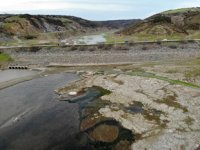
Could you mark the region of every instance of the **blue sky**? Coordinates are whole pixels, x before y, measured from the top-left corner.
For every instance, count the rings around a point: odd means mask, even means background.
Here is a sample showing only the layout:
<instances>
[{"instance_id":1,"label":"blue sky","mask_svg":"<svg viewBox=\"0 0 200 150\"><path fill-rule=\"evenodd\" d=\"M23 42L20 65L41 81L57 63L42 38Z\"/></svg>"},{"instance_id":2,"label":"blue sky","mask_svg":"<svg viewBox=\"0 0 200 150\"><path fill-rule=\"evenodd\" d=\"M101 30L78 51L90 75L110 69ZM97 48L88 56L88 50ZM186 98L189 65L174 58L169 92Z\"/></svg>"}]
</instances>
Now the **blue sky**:
<instances>
[{"instance_id":1,"label":"blue sky","mask_svg":"<svg viewBox=\"0 0 200 150\"><path fill-rule=\"evenodd\" d=\"M142 19L159 12L171 9L179 8L194 7L200 7L200 0L171 0L171 2L168 0L0 0L1 1L0 9L0 13L21 13L40 14L44 14L67 15L71 15L80 17L91 20L104 20L125 19L129 19L140 18Z\"/></svg>"}]
</instances>

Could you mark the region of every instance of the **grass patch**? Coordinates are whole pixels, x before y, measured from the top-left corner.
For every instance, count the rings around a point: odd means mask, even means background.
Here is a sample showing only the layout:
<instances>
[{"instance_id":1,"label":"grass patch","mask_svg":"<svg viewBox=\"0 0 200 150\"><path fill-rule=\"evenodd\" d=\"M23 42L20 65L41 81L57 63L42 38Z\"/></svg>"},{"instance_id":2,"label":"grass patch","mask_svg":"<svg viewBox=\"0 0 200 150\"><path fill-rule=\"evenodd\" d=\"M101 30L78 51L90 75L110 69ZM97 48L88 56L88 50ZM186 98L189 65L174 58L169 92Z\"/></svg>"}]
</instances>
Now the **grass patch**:
<instances>
[{"instance_id":1,"label":"grass patch","mask_svg":"<svg viewBox=\"0 0 200 150\"><path fill-rule=\"evenodd\" d=\"M162 13L163 14L168 14L181 13L192 10L191 8L181 8L179 9L169 10Z\"/></svg>"},{"instance_id":2,"label":"grass patch","mask_svg":"<svg viewBox=\"0 0 200 150\"><path fill-rule=\"evenodd\" d=\"M165 35L167 34L159 35L149 34L143 33L137 34L137 33L133 35L133 40L136 41L162 41L164 39L177 40L181 40L185 38L185 35L176 33L177 34Z\"/></svg>"},{"instance_id":3,"label":"grass patch","mask_svg":"<svg viewBox=\"0 0 200 150\"><path fill-rule=\"evenodd\" d=\"M189 126L193 125L193 123L195 120L189 116L185 119L184 118L184 122Z\"/></svg>"},{"instance_id":4,"label":"grass patch","mask_svg":"<svg viewBox=\"0 0 200 150\"><path fill-rule=\"evenodd\" d=\"M122 43L126 41L127 40L128 40L126 36L120 36L113 34L105 34L104 38L106 39L106 44ZM130 38L129 36L128 38Z\"/></svg>"},{"instance_id":5,"label":"grass patch","mask_svg":"<svg viewBox=\"0 0 200 150\"><path fill-rule=\"evenodd\" d=\"M155 102L159 103L163 104L161 103L168 105L168 106L180 109L182 109L184 113L188 112L188 109L180 104L180 103L177 102L176 99L177 96L175 95L172 95L168 96L162 100L158 100Z\"/></svg>"},{"instance_id":6,"label":"grass patch","mask_svg":"<svg viewBox=\"0 0 200 150\"><path fill-rule=\"evenodd\" d=\"M163 39L174 40L182 40L187 39L187 36L185 34L177 33L176 33L169 35L164 34L160 35L148 34L144 32L145 33L136 33L133 35L121 35L111 34L107 34L104 36L106 40L106 42L107 44L122 43L126 41L133 42L137 42L142 41L146 42L147 41L162 41Z\"/></svg>"},{"instance_id":7,"label":"grass patch","mask_svg":"<svg viewBox=\"0 0 200 150\"><path fill-rule=\"evenodd\" d=\"M111 94L112 92L99 86L93 86L93 88L94 88L100 92L101 94L100 95L102 96Z\"/></svg>"},{"instance_id":8,"label":"grass patch","mask_svg":"<svg viewBox=\"0 0 200 150\"><path fill-rule=\"evenodd\" d=\"M178 80L173 80L166 77L156 75L156 74L145 72L130 72L132 73L128 73L128 75L137 76L145 77L149 78L153 78L169 82L169 83L175 85L175 84L191 87L196 88L200 88L200 86L187 82L182 81Z\"/></svg>"},{"instance_id":9,"label":"grass patch","mask_svg":"<svg viewBox=\"0 0 200 150\"><path fill-rule=\"evenodd\" d=\"M184 75L186 79L186 81L196 81L194 80L198 77L200 77L200 68L195 68L186 72L185 73Z\"/></svg>"},{"instance_id":10,"label":"grass patch","mask_svg":"<svg viewBox=\"0 0 200 150\"><path fill-rule=\"evenodd\" d=\"M193 70L192 70L185 73L185 77L187 78L196 77L200 77L200 69L198 68Z\"/></svg>"},{"instance_id":11,"label":"grass patch","mask_svg":"<svg viewBox=\"0 0 200 150\"><path fill-rule=\"evenodd\" d=\"M113 82L118 84L119 85L123 85L125 83L121 80L116 79L116 77L107 77L105 78Z\"/></svg>"},{"instance_id":12,"label":"grass patch","mask_svg":"<svg viewBox=\"0 0 200 150\"><path fill-rule=\"evenodd\" d=\"M165 71L165 73L174 74L172 73L177 73L179 71L176 69L172 69Z\"/></svg>"},{"instance_id":13,"label":"grass patch","mask_svg":"<svg viewBox=\"0 0 200 150\"><path fill-rule=\"evenodd\" d=\"M12 61L12 58L7 54L0 53L0 62Z\"/></svg>"}]
</instances>

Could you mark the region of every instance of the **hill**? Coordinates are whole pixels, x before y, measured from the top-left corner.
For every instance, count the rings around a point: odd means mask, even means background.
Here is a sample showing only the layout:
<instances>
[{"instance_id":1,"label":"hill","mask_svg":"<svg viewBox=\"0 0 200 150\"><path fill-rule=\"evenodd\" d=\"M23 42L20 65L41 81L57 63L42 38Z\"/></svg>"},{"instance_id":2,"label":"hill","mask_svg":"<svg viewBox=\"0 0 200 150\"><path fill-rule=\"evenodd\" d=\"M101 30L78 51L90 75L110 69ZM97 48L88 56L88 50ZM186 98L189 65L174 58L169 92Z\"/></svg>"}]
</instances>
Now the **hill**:
<instances>
[{"instance_id":1,"label":"hill","mask_svg":"<svg viewBox=\"0 0 200 150\"><path fill-rule=\"evenodd\" d=\"M90 30L95 29L100 26L97 23L79 18L77 17L69 16L65 16L35 15L31 15L25 14L23 15L0 15L0 41L6 41L15 37L22 39L33 39L39 37L40 34L43 33L61 32L65 32L66 35L70 35L82 32L87 32L87 30Z\"/></svg>"},{"instance_id":2,"label":"hill","mask_svg":"<svg viewBox=\"0 0 200 150\"><path fill-rule=\"evenodd\" d=\"M141 21L140 19L131 19L129 20L115 20L101 21L99 21L95 22L99 24L103 27L105 27L113 29L113 28L116 29L125 28L135 24Z\"/></svg>"},{"instance_id":3,"label":"hill","mask_svg":"<svg viewBox=\"0 0 200 150\"><path fill-rule=\"evenodd\" d=\"M3 15L0 15L0 42L3 43L7 42L20 43L20 42L28 40L32 42L31 44L34 42L39 43L37 42L46 41L47 43L60 40L65 39L72 35L78 35L84 33L93 33L97 31L103 31L109 29L116 29L126 27L131 24L136 24L134 23L139 21L137 20L125 20L103 21L91 21L76 17L72 16L68 16L46 15L32 15L26 14L18 15L7 14Z\"/></svg>"},{"instance_id":4,"label":"hill","mask_svg":"<svg viewBox=\"0 0 200 150\"><path fill-rule=\"evenodd\" d=\"M184 9L179 9L166 11L152 16L136 24L122 30L122 31L119 32L124 35L140 35L157 36L163 36L163 35L175 37L187 36L191 36L195 38L200 38L200 34L196 32L200 30L200 8L182 8Z\"/></svg>"}]
</instances>

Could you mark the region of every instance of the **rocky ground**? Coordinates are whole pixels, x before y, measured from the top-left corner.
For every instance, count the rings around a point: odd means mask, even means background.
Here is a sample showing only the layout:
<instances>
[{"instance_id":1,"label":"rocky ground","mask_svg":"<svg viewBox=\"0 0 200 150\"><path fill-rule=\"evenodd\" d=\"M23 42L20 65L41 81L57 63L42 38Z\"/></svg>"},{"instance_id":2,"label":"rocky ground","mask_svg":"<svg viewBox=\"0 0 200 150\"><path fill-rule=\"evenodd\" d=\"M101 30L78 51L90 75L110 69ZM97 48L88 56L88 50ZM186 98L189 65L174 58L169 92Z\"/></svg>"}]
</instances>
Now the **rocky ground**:
<instances>
[{"instance_id":1,"label":"rocky ground","mask_svg":"<svg viewBox=\"0 0 200 150\"><path fill-rule=\"evenodd\" d=\"M114 45L110 46L108 45L86 46L56 47L40 48L34 47L36 48L24 48L8 49L2 50L11 55L15 62L13 63L22 64L38 64L43 66L52 63L65 64L69 65L73 64L77 65L78 64L97 64L97 65L101 63L105 64L112 63L128 63L146 61L170 60L193 58L200 55L199 47L199 43L188 43L184 44L184 43L175 44L171 43L161 44L157 43L151 44L124 45Z\"/></svg>"},{"instance_id":2,"label":"rocky ground","mask_svg":"<svg viewBox=\"0 0 200 150\"><path fill-rule=\"evenodd\" d=\"M191 150L198 149L200 145L199 139L200 137L200 113L199 108L200 104L199 100L200 96L199 76L193 76L191 80L187 80L183 70L187 71L199 66L199 59L191 59L186 62L177 61L175 62L161 62L143 63L124 66L120 66L108 69L102 68L100 69L96 68L85 73L81 72L83 79L66 87L59 89L58 92L65 97L69 91L76 91L78 92L87 87L97 86L110 91L110 92L101 97L101 106L92 112L92 116L83 121L83 128L94 125L103 119L108 118L112 118L121 124L125 128L131 131L135 135L130 148L136 150L149 149L153 149L157 150L164 149L180 150L185 149ZM113 132L113 136L103 135L98 135L101 133L103 127L98 127L90 136L98 140L100 136L104 140L115 139L117 135L117 129L114 127L110 128ZM123 144L119 144L119 147L123 147ZM171 71L175 69L177 71ZM117 145L116 147L113 149L117 149Z\"/></svg>"},{"instance_id":3,"label":"rocky ground","mask_svg":"<svg viewBox=\"0 0 200 150\"><path fill-rule=\"evenodd\" d=\"M113 47L106 49L108 47L90 47L82 49L84 47L47 48L18 51L14 50L6 51L15 59L14 63L37 64L43 66L52 63L71 65L81 64L76 68L72 67L62 68L62 71L75 71L81 76L81 80L75 82L65 87L55 90L58 95L59 100L69 101L71 103L78 103L80 112L79 113L81 121L79 129L84 135L81 141L85 141L86 136L89 140L96 149L112 149L116 150L129 149L139 150L146 149L153 149L157 150L164 149L180 150L185 149L192 150L200 148L200 110L200 100L200 58L199 43L195 43L167 44L142 44L126 47ZM105 66L110 63L130 63L121 65L111 65ZM97 65L97 66L86 67L81 67L82 64L87 65ZM69 92L77 94L76 96L69 96ZM97 67L99 63L106 65ZM107 134L108 131L113 134Z\"/></svg>"},{"instance_id":4,"label":"rocky ground","mask_svg":"<svg viewBox=\"0 0 200 150\"><path fill-rule=\"evenodd\" d=\"M199 89L193 89L186 87L178 85L170 85L169 83L155 79L151 79L140 77L135 77L124 75L119 75L114 80L124 82L121 84L105 79L105 76L95 78L92 82L92 84L108 89L113 92L112 94L102 97L103 100L109 101L115 106L114 110L110 104L104 108L101 108L99 111L103 116L115 118L117 120L122 123L123 126L133 131L134 133L141 134L141 140L136 141L132 146L133 149L179 149L183 147L187 149L194 149L198 147L200 143L199 142L200 135L199 130L199 115L198 111L199 107L200 92ZM126 109L120 109L121 105L128 108L130 107L130 112ZM142 109L142 111L137 112L137 109ZM136 104L139 102L140 105Z\"/></svg>"}]
</instances>

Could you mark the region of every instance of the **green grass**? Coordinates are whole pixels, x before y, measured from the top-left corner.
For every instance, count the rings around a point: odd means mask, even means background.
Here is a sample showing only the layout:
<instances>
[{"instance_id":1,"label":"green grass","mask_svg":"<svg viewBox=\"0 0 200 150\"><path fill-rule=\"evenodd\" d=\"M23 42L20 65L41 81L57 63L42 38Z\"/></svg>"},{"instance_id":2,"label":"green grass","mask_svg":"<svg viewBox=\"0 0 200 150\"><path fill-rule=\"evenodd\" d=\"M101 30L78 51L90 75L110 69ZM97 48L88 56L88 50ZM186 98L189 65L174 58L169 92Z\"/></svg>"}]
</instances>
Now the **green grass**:
<instances>
[{"instance_id":1,"label":"green grass","mask_svg":"<svg viewBox=\"0 0 200 150\"><path fill-rule=\"evenodd\" d=\"M162 104L162 103L168 105L168 106L180 109L182 109L184 113L188 112L188 109L180 104L181 103L178 103L176 99L177 97L177 95L171 95L169 96L168 96L165 98L161 100L157 100L156 102Z\"/></svg>"},{"instance_id":2,"label":"green grass","mask_svg":"<svg viewBox=\"0 0 200 150\"><path fill-rule=\"evenodd\" d=\"M11 22L22 21L23 20L24 21L26 19L19 17L21 16L12 16L7 18L6 17L5 22Z\"/></svg>"},{"instance_id":3,"label":"green grass","mask_svg":"<svg viewBox=\"0 0 200 150\"><path fill-rule=\"evenodd\" d=\"M164 35L159 35L147 34L143 33L145 34L134 34L132 37L133 40L136 41L154 41L166 39L171 40L181 40L185 38L185 35L181 34Z\"/></svg>"},{"instance_id":4,"label":"green grass","mask_svg":"<svg viewBox=\"0 0 200 150\"><path fill-rule=\"evenodd\" d=\"M191 80L197 77L200 77L200 69L199 68L195 68L189 71L185 72L185 77L187 80Z\"/></svg>"},{"instance_id":5,"label":"green grass","mask_svg":"<svg viewBox=\"0 0 200 150\"><path fill-rule=\"evenodd\" d=\"M12 61L12 59L9 55L5 54L0 54L0 62Z\"/></svg>"},{"instance_id":6,"label":"green grass","mask_svg":"<svg viewBox=\"0 0 200 150\"><path fill-rule=\"evenodd\" d=\"M101 96L102 96L111 94L112 92L108 90L98 86L94 86L92 87L96 89L100 92Z\"/></svg>"},{"instance_id":7,"label":"green grass","mask_svg":"<svg viewBox=\"0 0 200 150\"><path fill-rule=\"evenodd\" d=\"M178 33L170 35L157 35L142 33L137 33L133 35L121 35L121 36L113 34L107 34L105 35L106 43L108 44L112 44L116 42L117 43L128 41L135 41L133 42L142 41L162 41L163 39L174 40L180 40L189 39L195 37L197 38L199 36L196 32L195 34L197 35L193 36L194 33L191 33L193 34L189 36L191 37L189 37L185 35L180 33L180 34Z\"/></svg>"},{"instance_id":8,"label":"green grass","mask_svg":"<svg viewBox=\"0 0 200 150\"><path fill-rule=\"evenodd\" d=\"M196 11L200 11L200 9L198 8L181 8L179 9L169 10L162 13L163 14L170 14L179 13L183 13L188 11L192 11L192 12Z\"/></svg>"},{"instance_id":9,"label":"green grass","mask_svg":"<svg viewBox=\"0 0 200 150\"><path fill-rule=\"evenodd\" d=\"M166 77L160 76L157 75L152 73L146 72L130 72L132 73L128 73L128 75L137 76L145 77L149 78L153 78L161 80L166 81L173 85L177 85L175 84L191 87L196 88L200 88L200 86L196 85L192 83L186 82L183 81L170 79Z\"/></svg>"},{"instance_id":10,"label":"green grass","mask_svg":"<svg viewBox=\"0 0 200 150\"><path fill-rule=\"evenodd\" d=\"M163 14L168 14L181 13L182 13L193 9L189 8L181 8L179 9L169 10L162 13Z\"/></svg>"},{"instance_id":11,"label":"green grass","mask_svg":"<svg viewBox=\"0 0 200 150\"><path fill-rule=\"evenodd\" d=\"M104 36L106 40L107 45L108 44L111 44L124 42L128 39L126 38L131 38L129 37L124 36L120 36L113 34L105 34L105 36Z\"/></svg>"}]
</instances>

